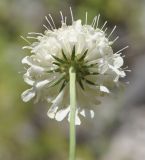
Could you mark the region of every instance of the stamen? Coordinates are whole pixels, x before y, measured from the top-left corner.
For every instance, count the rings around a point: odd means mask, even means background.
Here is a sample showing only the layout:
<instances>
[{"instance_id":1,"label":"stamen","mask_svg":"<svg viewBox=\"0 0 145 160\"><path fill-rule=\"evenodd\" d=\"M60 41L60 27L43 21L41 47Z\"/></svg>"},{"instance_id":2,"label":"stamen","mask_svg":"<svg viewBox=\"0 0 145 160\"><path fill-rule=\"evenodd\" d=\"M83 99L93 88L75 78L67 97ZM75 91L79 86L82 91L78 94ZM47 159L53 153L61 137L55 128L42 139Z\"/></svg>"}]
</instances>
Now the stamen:
<instances>
[{"instance_id":1,"label":"stamen","mask_svg":"<svg viewBox=\"0 0 145 160\"><path fill-rule=\"evenodd\" d=\"M97 23L96 27L98 27L100 17L100 13L97 17Z\"/></svg>"},{"instance_id":2,"label":"stamen","mask_svg":"<svg viewBox=\"0 0 145 160\"><path fill-rule=\"evenodd\" d=\"M27 36L27 38L32 39L39 39L37 37Z\"/></svg>"},{"instance_id":3,"label":"stamen","mask_svg":"<svg viewBox=\"0 0 145 160\"><path fill-rule=\"evenodd\" d=\"M65 15L65 25L67 22L67 17Z\"/></svg>"},{"instance_id":4,"label":"stamen","mask_svg":"<svg viewBox=\"0 0 145 160\"><path fill-rule=\"evenodd\" d=\"M43 27L47 30L49 31L49 28L45 25L43 23Z\"/></svg>"},{"instance_id":5,"label":"stamen","mask_svg":"<svg viewBox=\"0 0 145 160\"><path fill-rule=\"evenodd\" d=\"M108 29L107 27L104 31L104 34Z\"/></svg>"},{"instance_id":6,"label":"stamen","mask_svg":"<svg viewBox=\"0 0 145 160\"><path fill-rule=\"evenodd\" d=\"M86 16L85 23L87 26L88 16L88 12L86 12Z\"/></svg>"},{"instance_id":7,"label":"stamen","mask_svg":"<svg viewBox=\"0 0 145 160\"><path fill-rule=\"evenodd\" d=\"M112 42L112 43L116 42L119 38L119 36L117 36Z\"/></svg>"},{"instance_id":8,"label":"stamen","mask_svg":"<svg viewBox=\"0 0 145 160\"><path fill-rule=\"evenodd\" d=\"M107 22L106 20L101 29L102 31L103 29L107 23Z\"/></svg>"},{"instance_id":9,"label":"stamen","mask_svg":"<svg viewBox=\"0 0 145 160\"><path fill-rule=\"evenodd\" d=\"M97 16L95 16L91 25L92 25L92 26L94 29L96 24L97 18Z\"/></svg>"},{"instance_id":10,"label":"stamen","mask_svg":"<svg viewBox=\"0 0 145 160\"><path fill-rule=\"evenodd\" d=\"M25 71L19 71L18 74L25 74ZM28 69L23 68L26 70Z\"/></svg>"},{"instance_id":11,"label":"stamen","mask_svg":"<svg viewBox=\"0 0 145 160\"><path fill-rule=\"evenodd\" d=\"M42 33L32 32L27 33L30 35L39 35L44 36Z\"/></svg>"},{"instance_id":12,"label":"stamen","mask_svg":"<svg viewBox=\"0 0 145 160\"><path fill-rule=\"evenodd\" d=\"M124 70L128 69L128 66L127 66L123 68Z\"/></svg>"},{"instance_id":13,"label":"stamen","mask_svg":"<svg viewBox=\"0 0 145 160\"><path fill-rule=\"evenodd\" d=\"M32 49L32 47L30 46L26 46L22 47L22 49ZM30 45L31 45L31 44L30 43Z\"/></svg>"},{"instance_id":14,"label":"stamen","mask_svg":"<svg viewBox=\"0 0 145 160\"><path fill-rule=\"evenodd\" d=\"M21 48L24 49L31 49L32 51L32 47L28 46L24 46L24 47Z\"/></svg>"},{"instance_id":15,"label":"stamen","mask_svg":"<svg viewBox=\"0 0 145 160\"><path fill-rule=\"evenodd\" d=\"M61 10L60 12L61 18L61 22L64 23L64 18Z\"/></svg>"},{"instance_id":16,"label":"stamen","mask_svg":"<svg viewBox=\"0 0 145 160\"><path fill-rule=\"evenodd\" d=\"M128 84L127 85L131 83L128 81L124 83Z\"/></svg>"},{"instance_id":17,"label":"stamen","mask_svg":"<svg viewBox=\"0 0 145 160\"><path fill-rule=\"evenodd\" d=\"M74 22L73 11L72 13L72 8L70 6L70 11L72 20L72 24Z\"/></svg>"},{"instance_id":18,"label":"stamen","mask_svg":"<svg viewBox=\"0 0 145 160\"><path fill-rule=\"evenodd\" d=\"M46 15L45 18L46 20L50 26L52 30L54 29L52 25L48 19Z\"/></svg>"},{"instance_id":19,"label":"stamen","mask_svg":"<svg viewBox=\"0 0 145 160\"><path fill-rule=\"evenodd\" d=\"M115 54L119 53L124 50L128 48L130 46L127 46L114 53Z\"/></svg>"},{"instance_id":20,"label":"stamen","mask_svg":"<svg viewBox=\"0 0 145 160\"><path fill-rule=\"evenodd\" d=\"M131 70L123 70L126 72L131 72Z\"/></svg>"},{"instance_id":21,"label":"stamen","mask_svg":"<svg viewBox=\"0 0 145 160\"><path fill-rule=\"evenodd\" d=\"M114 26L113 30L111 32L108 37L108 38L112 35L116 28L116 26Z\"/></svg>"},{"instance_id":22,"label":"stamen","mask_svg":"<svg viewBox=\"0 0 145 160\"><path fill-rule=\"evenodd\" d=\"M56 26L52 17L50 13L49 16L52 22L55 29L56 29Z\"/></svg>"},{"instance_id":23,"label":"stamen","mask_svg":"<svg viewBox=\"0 0 145 160\"><path fill-rule=\"evenodd\" d=\"M29 41L25 38L22 36L20 36L21 38L29 44L31 44L30 41Z\"/></svg>"},{"instance_id":24,"label":"stamen","mask_svg":"<svg viewBox=\"0 0 145 160\"><path fill-rule=\"evenodd\" d=\"M109 42L109 45L111 45L115 43L119 38L119 36L117 36L114 40Z\"/></svg>"},{"instance_id":25,"label":"stamen","mask_svg":"<svg viewBox=\"0 0 145 160\"><path fill-rule=\"evenodd\" d=\"M24 68L27 72L27 68L25 67Z\"/></svg>"}]
</instances>

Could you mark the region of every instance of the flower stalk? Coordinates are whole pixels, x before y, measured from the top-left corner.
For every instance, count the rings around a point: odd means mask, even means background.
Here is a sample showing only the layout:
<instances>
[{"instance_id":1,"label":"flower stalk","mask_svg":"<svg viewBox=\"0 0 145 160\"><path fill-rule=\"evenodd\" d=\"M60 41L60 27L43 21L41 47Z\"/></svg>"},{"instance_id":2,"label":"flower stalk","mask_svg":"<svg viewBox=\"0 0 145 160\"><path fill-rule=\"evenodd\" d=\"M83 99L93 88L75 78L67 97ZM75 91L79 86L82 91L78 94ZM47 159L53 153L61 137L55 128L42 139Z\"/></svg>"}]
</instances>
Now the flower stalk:
<instances>
[{"instance_id":1,"label":"flower stalk","mask_svg":"<svg viewBox=\"0 0 145 160\"><path fill-rule=\"evenodd\" d=\"M76 106L76 74L75 69L74 67L70 67L69 72L70 84L69 88L70 86L70 145L69 156L69 160L75 160L76 144L76 131L75 122Z\"/></svg>"}]
</instances>

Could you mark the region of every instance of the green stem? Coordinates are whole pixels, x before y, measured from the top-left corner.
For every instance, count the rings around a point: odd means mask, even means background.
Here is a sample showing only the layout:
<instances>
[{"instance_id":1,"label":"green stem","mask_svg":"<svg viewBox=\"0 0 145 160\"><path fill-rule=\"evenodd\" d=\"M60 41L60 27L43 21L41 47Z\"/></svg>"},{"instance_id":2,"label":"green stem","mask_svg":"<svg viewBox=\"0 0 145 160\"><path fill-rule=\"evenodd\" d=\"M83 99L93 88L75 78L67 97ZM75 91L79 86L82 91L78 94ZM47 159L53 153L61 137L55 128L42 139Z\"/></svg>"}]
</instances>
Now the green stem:
<instances>
[{"instance_id":1,"label":"green stem","mask_svg":"<svg viewBox=\"0 0 145 160\"><path fill-rule=\"evenodd\" d=\"M76 76L75 69L72 67L70 67L69 71L70 83L70 87L69 85L70 89L70 147L69 156L69 160L75 160L75 156L76 152L75 154L76 150L75 152L76 148L76 134L75 121L76 105Z\"/></svg>"}]
</instances>

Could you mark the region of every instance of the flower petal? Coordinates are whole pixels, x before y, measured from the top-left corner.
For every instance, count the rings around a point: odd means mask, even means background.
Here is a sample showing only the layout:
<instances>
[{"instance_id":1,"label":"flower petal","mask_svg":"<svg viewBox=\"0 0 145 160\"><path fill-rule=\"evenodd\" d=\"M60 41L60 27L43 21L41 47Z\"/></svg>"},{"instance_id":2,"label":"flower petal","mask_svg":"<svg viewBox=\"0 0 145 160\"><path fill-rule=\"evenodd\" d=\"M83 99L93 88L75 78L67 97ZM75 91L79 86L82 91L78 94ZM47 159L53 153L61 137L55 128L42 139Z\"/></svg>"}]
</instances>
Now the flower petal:
<instances>
[{"instance_id":1,"label":"flower petal","mask_svg":"<svg viewBox=\"0 0 145 160\"><path fill-rule=\"evenodd\" d=\"M83 117L92 118L94 118L94 111L92 110L83 109L80 113Z\"/></svg>"},{"instance_id":2,"label":"flower petal","mask_svg":"<svg viewBox=\"0 0 145 160\"><path fill-rule=\"evenodd\" d=\"M81 121L78 115L79 114L76 114L75 119L75 125L80 125L81 123Z\"/></svg>"},{"instance_id":3,"label":"flower petal","mask_svg":"<svg viewBox=\"0 0 145 160\"><path fill-rule=\"evenodd\" d=\"M47 115L49 118L54 119L56 113L58 109L58 106L50 106L52 107L48 110Z\"/></svg>"},{"instance_id":4,"label":"flower petal","mask_svg":"<svg viewBox=\"0 0 145 160\"><path fill-rule=\"evenodd\" d=\"M86 116L84 108L80 113L84 118Z\"/></svg>"},{"instance_id":5,"label":"flower petal","mask_svg":"<svg viewBox=\"0 0 145 160\"><path fill-rule=\"evenodd\" d=\"M31 64L29 60L29 56L27 56L22 59L22 64L26 64L31 65Z\"/></svg>"},{"instance_id":6,"label":"flower petal","mask_svg":"<svg viewBox=\"0 0 145 160\"><path fill-rule=\"evenodd\" d=\"M109 68L113 70L111 71L114 71L117 75L121 75L121 71L113 66L111 65L109 65Z\"/></svg>"},{"instance_id":7,"label":"flower petal","mask_svg":"<svg viewBox=\"0 0 145 160\"><path fill-rule=\"evenodd\" d=\"M68 107L66 108L61 110L56 113L55 118L57 121L61 121L66 117L70 110L70 107Z\"/></svg>"},{"instance_id":8,"label":"flower petal","mask_svg":"<svg viewBox=\"0 0 145 160\"><path fill-rule=\"evenodd\" d=\"M118 58L114 58L114 67L116 68L120 68L123 64L124 62L122 57L116 57Z\"/></svg>"},{"instance_id":9,"label":"flower petal","mask_svg":"<svg viewBox=\"0 0 145 160\"><path fill-rule=\"evenodd\" d=\"M28 102L30 100L35 96L35 93L32 87L31 89L29 89L25 91L21 94L21 97L24 102Z\"/></svg>"},{"instance_id":10,"label":"flower petal","mask_svg":"<svg viewBox=\"0 0 145 160\"><path fill-rule=\"evenodd\" d=\"M76 110L75 119L75 125L80 125L81 123L81 121L78 115L78 110ZM68 116L68 120L70 123L70 112Z\"/></svg>"},{"instance_id":11,"label":"flower petal","mask_svg":"<svg viewBox=\"0 0 145 160\"><path fill-rule=\"evenodd\" d=\"M99 71L102 75L103 74L108 70L108 64L104 62L104 64L100 65L99 67Z\"/></svg>"},{"instance_id":12,"label":"flower petal","mask_svg":"<svg viewBox=\"0 0 145 160\"><path fill-rule=\"evenodd\" d=\"M41 81L36 84L36 88L40 89L41 88L43 87L50 82L50 81L46 79L46 80Z\"/></svg>"},{"instance_id":13,"label":"flower petal","mask_svg":"<svg viewBox=\"0 0 145 160\"><path fill-rule=\"evenodd\" d=\"M25 73L23 77L25 82L30 85L33 86L33 85L35 81L31 79L31 77L27 74L29 73Z\"/></svg>"},{"instance_id":14,"label":"flower petal","mask_svg":"<svg viewBox=\"0 0 145 160\"><path fill-rule=\"evenodd\" d=\"M51 119L55 118L55 115L58 109L58 106L59 104L62 100L63 99L64 91L62 91L62 93L61 91L55 99L54 99L52 103L53 103L47 113L48 117L53 118Z\"/></svg>"},{"instance_id":15,"label":"flower petal","mask_svg":"<svg viewBox=\"0 0 145 160\"><path fill-rule=\"evenodd\" d=\"M100 91L107 93L111 93L110 92L108 88L104 86L100 86Z\"/></svg>"},{"instance_id":16,"label":"flower petal","mask_svg":"<svg viewBox=\"0 0 145 160\"><path fill-rule=\"evenodd\" d=\"M90 111L91 118L94 118L94 112L95 111L91 110Z\"/></svg>"}]
</instances>

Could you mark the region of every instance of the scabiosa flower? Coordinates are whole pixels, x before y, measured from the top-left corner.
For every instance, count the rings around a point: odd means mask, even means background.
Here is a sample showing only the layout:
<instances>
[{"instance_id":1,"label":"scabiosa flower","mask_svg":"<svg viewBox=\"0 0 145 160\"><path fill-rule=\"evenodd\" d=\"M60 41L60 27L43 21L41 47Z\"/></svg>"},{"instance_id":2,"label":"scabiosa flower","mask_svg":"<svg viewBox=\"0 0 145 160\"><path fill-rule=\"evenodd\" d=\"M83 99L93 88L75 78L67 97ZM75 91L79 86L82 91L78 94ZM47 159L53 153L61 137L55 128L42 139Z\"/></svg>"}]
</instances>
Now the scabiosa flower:
<instances>
[{"instance_id":1,"label":"scabiosa flower","mask_svg":"<svg viewBox=\"0 0 145 160\"><path fill-rule=\"evenodd\" d=\"M98 26L100 15L96 16L93 21L91 25L87 25L87 12L86 15L86 20L85 24L82 24L81 20L74 20L73 15L70 8L72 20L72 25L67 25L66 19L61 12L61 28L56 28L55 24L51 15L49 13L49 18L45 17L49 25L50 29L45 25L43 25L46 29L44 33L38 33L32 32L27 34L35 36L29 36L26 38L32 38L37 40L31 43L27 40L29 45L22 48L30 49L31 55L26 57L22 59L22 63L28 66L26 73L24 75L24 81L32 87L22 93L22 98L25 103L35 97L35 103L43 99L47 100L51 105L49 109L47 114L50 118L55 119L58 121L62 121L67 115L70 120L70 110L69 85L69 69L72 65L75 69L76 73L76 86L77 102L76 117L75 121L76 125L82 124L79 116L94 118L94 113L93 108L101 102L97 99L105 94L109 94L111 89L118 84L120 77L126 77L125 71L121 68L123 65L123 59L121 56L121 52L128 47L126 47L114 53L112 48L112 44L119 38L117 37L113 40L109 40L116 27L116 25L107 37L106 33L107 27L104 31L107 21L99 30Z\"/></svg>"}]
</instances>

